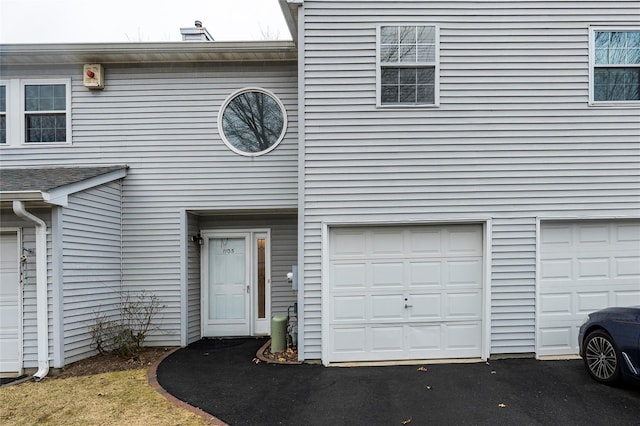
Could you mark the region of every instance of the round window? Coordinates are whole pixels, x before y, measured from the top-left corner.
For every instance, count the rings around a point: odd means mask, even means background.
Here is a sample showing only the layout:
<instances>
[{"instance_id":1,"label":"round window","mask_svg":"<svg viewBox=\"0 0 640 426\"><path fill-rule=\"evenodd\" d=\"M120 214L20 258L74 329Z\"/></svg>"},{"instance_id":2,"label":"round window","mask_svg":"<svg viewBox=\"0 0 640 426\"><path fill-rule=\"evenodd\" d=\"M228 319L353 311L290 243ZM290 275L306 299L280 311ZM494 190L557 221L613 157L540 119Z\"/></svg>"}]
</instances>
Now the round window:
<instances>
[{"instance_id":1,"label":"round window","mask_svg":"<svg viewBox=\"0 0 640 426\"><path fill-rule=\"evenodd\" d=\"M239 154L249 156L256 156L268 153L280 143L284 136L287 124L286 112L280 100L271 93L265 90L257 88L247 88L234 93L226 100L221 109L218 119L218 127L223 140L230 149Z\"/></svg>"}]
</instances>

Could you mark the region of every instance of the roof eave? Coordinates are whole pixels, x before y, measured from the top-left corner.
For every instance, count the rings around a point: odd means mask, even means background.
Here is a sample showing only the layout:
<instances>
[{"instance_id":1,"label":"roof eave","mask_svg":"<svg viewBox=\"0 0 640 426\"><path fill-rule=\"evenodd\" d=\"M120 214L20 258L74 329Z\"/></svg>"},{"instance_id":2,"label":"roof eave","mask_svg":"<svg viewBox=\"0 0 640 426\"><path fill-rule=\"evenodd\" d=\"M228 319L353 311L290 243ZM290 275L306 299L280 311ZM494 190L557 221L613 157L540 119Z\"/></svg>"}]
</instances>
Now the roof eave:
<instances>
[{"instance_id":1,"label":"roof eave","mask_svg":"<svg viewBox=\"0 0 640 426\"><path fill-rule=\"evenodd\" d=\"M0 45L0 64L5 65L75 63L85 63L174 62L239 61L294 61L298 58L294 41L253 41L231 42L203 42L90 43L34 44L8 44Z\"/></svg>"}]
</instances>

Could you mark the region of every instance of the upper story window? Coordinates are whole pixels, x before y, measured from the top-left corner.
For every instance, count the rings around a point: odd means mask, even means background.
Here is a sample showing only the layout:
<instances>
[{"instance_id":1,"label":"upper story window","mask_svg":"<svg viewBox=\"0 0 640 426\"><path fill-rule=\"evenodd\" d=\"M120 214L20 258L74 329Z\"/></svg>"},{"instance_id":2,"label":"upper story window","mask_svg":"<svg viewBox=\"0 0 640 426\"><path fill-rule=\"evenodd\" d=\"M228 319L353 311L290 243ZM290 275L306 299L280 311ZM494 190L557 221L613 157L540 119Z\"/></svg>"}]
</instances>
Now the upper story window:
<instances>
[{"instance_id":1,"label":"upper story window","mask_svg":"<svg viewBox=\"0 0 640 426\"><path fill-rule=\"evenodd\" d=\"M286 131L287 119L285 108L281 101L271 92L258 88L246 88L232 94L225 102L220 111L218 119L218 125L221 136L226 145L233 151L241 155L250 156L257 156L265 154L273 150L282 140Z\"/></svg>"},{"instance_id":2,"label":"upper story window","mask_svg":"<svg viewBox=\"0 0 640 426\"><path fill-rule=\"evenodd\" d=\"M619 29L593 28L591 31L590 56L591 67L590 71L591 81L590 101L595 104L630 104L639 105L640 97L640 28L634 29Z\"/></svg>"},{"instance_id":3,"label":"upper story window","mask_svg":"<svg viewBox=\"0 0 640 426\"><path fill-rule=\"evenodd\" d=\"M378 28L378 106L437 106L439 102L438 84L439 72L439 35L438 28L434 25L383 25Z\"/></svg>"},{"instance_id":4,"label":"upper story window","mask_svg":"<svg viewBox=\"0 0 640 426\"><path fill-rule=\"evenodd\" d=\"M0 142L4 146L16 146L70 143L71 139L70 134L70 80L20 80L16 79L3 81L0 85L0 121Z\"/></svg>"},{"instance_id":5,"label":"upper story window","mask_svg":"<svg viewBox=\"0 0 640 426\"><path fill-rule=\"evenodd\" d=\"M25 123L25 143L51 142L67 142L66 115L66 84L24 84L24 97L25 111L24 115Z\"/></svg>"}]
</instances>

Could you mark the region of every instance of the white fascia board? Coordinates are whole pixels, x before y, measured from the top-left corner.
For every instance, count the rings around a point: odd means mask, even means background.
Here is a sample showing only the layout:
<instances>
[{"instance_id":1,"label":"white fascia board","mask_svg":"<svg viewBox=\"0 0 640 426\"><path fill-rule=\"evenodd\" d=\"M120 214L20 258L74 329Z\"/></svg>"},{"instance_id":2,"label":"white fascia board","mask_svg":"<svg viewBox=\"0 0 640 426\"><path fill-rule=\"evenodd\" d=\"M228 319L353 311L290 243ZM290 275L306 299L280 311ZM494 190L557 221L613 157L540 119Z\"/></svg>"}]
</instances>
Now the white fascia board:
<instances>
[{"instance_id":1,"label":"white fascia board","mask_svg":"<svg viewBox=\"0 0 640 426\"><path fill-rule=\"evenodd\" d=\"M127 172L127 168L120 169L78 182L60 187L47 192L43 192L43 198L47 203L66 207L68 204L68 196L72 194L110 182L119 179L126 177Z\"/></svg>"},{"instance_id":2,"label":"white fascia board","mask_svg":"<svg viewBox=\"0 0 640 426\"><path fill-rule=\"evenodd\" d=\"M15 200L22 201L44 201L45 199L42 191L37 191L6 191L0 192L0 201L11 201Z\"/></svg>"}]
</instances>

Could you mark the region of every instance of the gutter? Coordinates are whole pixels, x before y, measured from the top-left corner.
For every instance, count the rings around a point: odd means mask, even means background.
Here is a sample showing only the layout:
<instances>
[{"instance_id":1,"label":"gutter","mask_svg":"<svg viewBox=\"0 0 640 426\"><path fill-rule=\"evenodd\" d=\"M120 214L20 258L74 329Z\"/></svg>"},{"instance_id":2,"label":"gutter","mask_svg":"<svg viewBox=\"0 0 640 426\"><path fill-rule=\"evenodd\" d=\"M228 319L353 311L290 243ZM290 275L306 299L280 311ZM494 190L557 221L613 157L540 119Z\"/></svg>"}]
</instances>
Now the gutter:
<instances>
[{"instance_id":1,"label":"gutter","mask_svg":"<svg viewBox=\"0 0 640 426\"><path fill-rule=\"evenodd\" d=\"M13 210L16 215L35 224L36 234L36 267L37 311L37 340L38 362L38 371L33 375L34 381L40 381L48 374L49 370L48 331L48 309L47 286L47 243L46 239L47 231L47 225L43 220L26 211L23 201L17 200L13 200Z\"/></svg>"}]
</instances>

